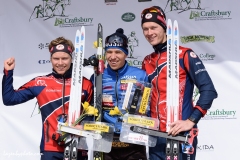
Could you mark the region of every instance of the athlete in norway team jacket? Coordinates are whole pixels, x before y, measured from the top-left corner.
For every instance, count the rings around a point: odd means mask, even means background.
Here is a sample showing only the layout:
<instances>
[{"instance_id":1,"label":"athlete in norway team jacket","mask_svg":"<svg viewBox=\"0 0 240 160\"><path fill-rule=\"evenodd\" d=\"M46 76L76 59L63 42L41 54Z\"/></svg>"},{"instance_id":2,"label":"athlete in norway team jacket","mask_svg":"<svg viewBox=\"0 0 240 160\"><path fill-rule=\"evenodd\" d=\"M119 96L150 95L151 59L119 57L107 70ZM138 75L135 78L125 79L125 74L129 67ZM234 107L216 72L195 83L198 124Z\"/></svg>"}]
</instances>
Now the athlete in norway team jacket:
<instances>
[{"instance_id":1,"label":"athlete in norway team jacket","mask_svg":"<svg viewBox=\"0 0 240 160\"><path fill-rule=\"evenodd\" d=\"M187 131L197 126L198 121L206 114L207 110L211 107L213 100L218 96L211 79L206 70L202 62L194 52L189 48L179 46L179 84L180 88L179 92L180 96L179 99L180 103L179 116L180 120L173 122L170 126L171 128L168 133L174 135L184 131ZM160 120L160 131L166 131L166 122L167 118L166 109L166 98L167 68L166 64L167 56L166 49L167 51L166 30L166 17L162 9L157 6L152 6L154 7L147 8L142 11L142 19L141 24L144 35L146 39L154 48L154 52L146 56L143 61L142 67L147 73L152 85L151 112L151 116ZM151 160L165 160L166 139L159 138L156 147L149 147L149 156ZM192 98L194 86L195 84L199 90L200 96L195 106L193 106ZM185 154L180 154L180 160L195 160L196 152L189 157ZM196 150L197 141L197 137L194 138L194 147Z\"/></svg>"},{"instance_id":2,"label":"athlete in norway team jacket","mask_svg":"<svg viewBox=\"0 0 240 160\"><path fill-rule=\"evenodd\" d=\"M53 69L52 73L44 76L40 76L33 79L28 82L22 86L17 90L13 90L13 71L15 67L15 58L9 58L4 61L4 74L2 82L2 89L3 103L8 106L23 103L31 99L36 98L41 112L43 126L42 127L42 137L40 147L41 156L41 160L62 160L63 156L64 146L57 145L57 141L53 140L52 137L57 131L57 118L63 117L68 114L68 107L69 103L71 78L72 68L72 52L74 51L74 47L71 41L66 39L62 37L60 37L50 42L49 49L51 55L50 59L52 64ZM87 79L83 77L82 94L82 102L86 101L90 102L92 95L92 83ZM83 157L88 155L83 151L78 157L80 159L83 155Z\"/></svg>"}]
</instances>

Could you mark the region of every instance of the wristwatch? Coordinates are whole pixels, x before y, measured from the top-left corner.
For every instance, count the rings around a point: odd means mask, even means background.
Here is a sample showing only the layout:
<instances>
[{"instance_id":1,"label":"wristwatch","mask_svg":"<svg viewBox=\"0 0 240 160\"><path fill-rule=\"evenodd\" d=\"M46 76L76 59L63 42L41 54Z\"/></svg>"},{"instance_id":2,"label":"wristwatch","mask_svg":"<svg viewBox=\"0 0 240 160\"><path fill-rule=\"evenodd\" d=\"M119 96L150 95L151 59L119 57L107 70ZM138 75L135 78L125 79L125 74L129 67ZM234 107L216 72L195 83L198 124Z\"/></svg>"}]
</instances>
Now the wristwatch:
<instances>
[{"instance_id":1,"label":"wristwatch","mask_svg":"<svg viewBox=\"0 0 240 160\"><path fill-rule=\"evenodd\" d=\"M191 116L187 119L189 120L196 124L198 123L198 120L195 118Z\"/></svg>"}]
</instances>

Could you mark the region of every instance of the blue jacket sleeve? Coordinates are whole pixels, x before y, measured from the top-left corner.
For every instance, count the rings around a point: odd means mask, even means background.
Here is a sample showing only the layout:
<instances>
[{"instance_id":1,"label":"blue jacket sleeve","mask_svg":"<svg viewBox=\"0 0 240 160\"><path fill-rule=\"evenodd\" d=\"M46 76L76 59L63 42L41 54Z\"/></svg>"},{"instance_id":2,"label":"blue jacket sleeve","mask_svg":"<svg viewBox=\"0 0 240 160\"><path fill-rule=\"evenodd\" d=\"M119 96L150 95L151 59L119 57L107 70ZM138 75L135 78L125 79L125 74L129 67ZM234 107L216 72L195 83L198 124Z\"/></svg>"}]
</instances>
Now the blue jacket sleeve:
<instances>
[{"instance_id":1,"label":"blue jacket sleeve","mask_svg":"<svg viewBox=\"0 0 240 160\"><path fill-rule=\"evenodd\" d=\"M205 115L206 111L210 108L214 99L217 98L217 93L214 86L212 81L205 67L202 62L198 57L192 50L188 50L185 55L184 60L184 65L191 79L198 89L200 94L200 96L196 104L196 107L192 114L191 114L190 118L196 121L197 123L201 118L201 117Z\"/></svg>"},{"instance_id":2,"label":"blue jacket sleeve","mask_svg":"<svg viewBox=\"0 0 240 160\"><path fill-rule=\"evenodd\" d=\"M29 87L30 81L28 85L27 83L21 87L17 90L15 91L13 88L13 70L7 71L5 70L2 81L2 96L3 104L6 105L14 105L26 102L27 101L34 98L35 96L31 89L31 88L30 85Z\"/></svg>"}]
</instances>

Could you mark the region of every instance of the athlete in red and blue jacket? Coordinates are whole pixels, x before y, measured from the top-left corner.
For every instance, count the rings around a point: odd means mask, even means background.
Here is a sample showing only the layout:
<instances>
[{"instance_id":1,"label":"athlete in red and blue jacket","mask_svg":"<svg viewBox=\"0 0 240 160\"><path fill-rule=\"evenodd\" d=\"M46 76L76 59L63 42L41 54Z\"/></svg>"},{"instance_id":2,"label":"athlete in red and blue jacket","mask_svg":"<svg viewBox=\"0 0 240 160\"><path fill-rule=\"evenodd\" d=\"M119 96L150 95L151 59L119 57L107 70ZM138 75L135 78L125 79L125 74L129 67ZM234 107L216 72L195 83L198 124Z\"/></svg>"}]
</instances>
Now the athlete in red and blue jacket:
<instances>
[{"instance_id":1,"label":"athlete in red and blue jacket","mask_svg":"<svg viewBox=\"0 0 240 160\"><path fill-rule=\"evenodd\" d=\"M42 120L42 137L40 147L41 156L41 160L62 160L63 156L64 146L57 143L52 137L56 133L57 129L58 119L67 116L68 112L69 100L70 96L72 65L72 52L74 51L74 47L71 41L66 39L62 37L60 37L50 42L49 49L51 56L51 61L53 68L53 72L47 75L37 77L31 80L22 86L17 90L13 90L13 70L15 67L15 58L10 58L4 61L4 74L2 82L2 91L3 101L4 105L14 105L18 104L23 103L31 99L36 98L41 112ZM90 102L93 94L92 89L92 83L87 79L83 77L82 92L82 102L86 101ZM78 159L84 160L82 159L88 155L83 151L82 153L78 154Z\"/></svg>"},{"instance_id":2,"label":"athlete in red and blue jacket","mask_svg":"<svg viewBox=\"0 0 240 160\"><path fill-rule=\"evenodd\" d=\"M211 107L213 100L217 97L217 93L211 80L202 62L194 52L189 48L179 47L179 88L180 86L179 95L179 120L170 124L171 129L168 132L169 134L176 135L181 132L190 130L194 127L196 127L199 120L206 114L207 110ZM154 6L143 10L142 15L142 27L143 33L146 39L154 48L155 52L145 57L142 64L142 68L146 71L152 84L151 109L151 116L159 119L160 123L159 127L161 131L166 131L167 109L166 102L167 67L167 59L166 18L162 9L158 6ZM151 160L166 160L165 152L166 144L166 139L159 138L156 147L149 147L149 155ZM200 96L195 106L193 106L192 98L193 94L194 84L199 90ZM196 152L192 155L182 154L180 156L180 160L195 160ZM195 137L193 145L196 149L197 142L197 138Z\"/></svg>"}]
</instances>

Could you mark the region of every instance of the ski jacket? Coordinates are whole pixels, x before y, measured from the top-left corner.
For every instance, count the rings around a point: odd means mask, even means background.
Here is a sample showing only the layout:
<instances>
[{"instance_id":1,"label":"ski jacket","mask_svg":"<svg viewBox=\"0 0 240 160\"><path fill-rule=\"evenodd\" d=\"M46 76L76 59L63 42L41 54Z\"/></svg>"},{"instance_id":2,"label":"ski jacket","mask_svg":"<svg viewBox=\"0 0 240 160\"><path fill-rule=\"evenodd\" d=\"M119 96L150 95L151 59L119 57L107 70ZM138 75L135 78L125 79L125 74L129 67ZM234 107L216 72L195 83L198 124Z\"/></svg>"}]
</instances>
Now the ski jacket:
<instances>
[{"instance_id":1,"label":"ski jacket","mask_svg":"<svg viewBox=\"0 0 240 160\"><path fill-rule=\"evenodd\" d=\"M108 122L114 124L117 122L119 116L111 116L108 114L109 110L114 108L116 105L124 114L124 109L122 109L122 104L126 90L127 86L126 87L126 83L134 81L134 80L142 82L148 82L148 78L146 72L136 67L129 66L127 62L125 62L125 65L120 69L116 71L111 69L109 65L107 67L104 71L103 76L103 109L104 115L103 120Z\"/></svg>"},{"instance_id":2,"label":"ski jacket","mask_svg":"<svg viewBox=\"0 0 240 160\"><path fill-rule=\"evenodd\" d=\"M208 74L202 62L194 52L190 48L186 48L179 46L179 89L179 119L184 120L189 118L197 120L204 116L207 111L211 106L213 99L217 97L217 93L215 89L211 79ZM160 131L166 131L167 110L166 103L166 95L167 73L167 51L166 42L160 46L158 46L157 50L144 58L142 65L142 69L146 71L150 80L152 84L152 95L150 107L151 113L152 118L158 118L160 122ZM194 107L192 99L193 95L194 83L199 90L200 96L195 106Z\"/></svg>"},{"instance_id":3,"label":"ski jacket","mask_svg":"<svg viewBox=\"0 0 240 160\"><path fill-rule=\"evenodd\" d=\"M17 90L13 90L13 70L4 70L4 74L2 82L2 97L4 105L10 106L11 105L15 105L26 102L31 99L36 98L41 112L42 122L42 136L41 140L40 147L41 152L45 151L64 152L64 146L59 146L56 141L52 139L52 135L57 131L57 123L58 125L57 117L62 114L68 114L68 109L70 93L71 77L71 69L69 69L64 76L59 75L54 72L44 76L40 76L33 79L28 82L22 86ZM90 102L92 95L92 83L87 79L83 77L82 94L82 102L86 101Z\"/></svg>"}]
</instances>

